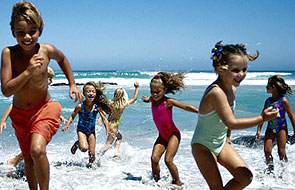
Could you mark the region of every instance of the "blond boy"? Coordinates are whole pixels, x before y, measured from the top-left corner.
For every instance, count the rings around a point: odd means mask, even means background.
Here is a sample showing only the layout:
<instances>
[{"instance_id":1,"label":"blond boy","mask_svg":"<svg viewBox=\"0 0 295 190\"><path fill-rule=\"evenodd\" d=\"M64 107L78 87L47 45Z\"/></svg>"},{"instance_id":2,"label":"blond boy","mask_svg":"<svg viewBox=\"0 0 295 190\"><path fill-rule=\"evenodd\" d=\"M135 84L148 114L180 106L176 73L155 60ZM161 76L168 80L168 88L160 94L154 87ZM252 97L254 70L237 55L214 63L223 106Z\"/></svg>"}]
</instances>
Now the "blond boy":
<instances>
[{"instance_id":1,"label":"blond boy","mask_svg":"<svg viewBox=\"0 0 295 190\"><path fill-rule=\"evenodd\" d=\"M31 3L22 0L21 2L14 4L10 23L13 36L16 38L18 44L14 46L4 48L2 51L1 66L1 88L3 95L8 97L13 95L13 107L10 116L17 137L20 145L25 162L25 167L26 175L30 189L38 189L38 183L41 190L49 188L49 165L46 153L46 146L56 132L59 126L59 121L61 110L60 104L51 100L48 90L48 84L47 69L50 59L56 60L67 78L70 86L69 93L71 98L73 98L72 94L75 94L75 101L84 97L76 86L69 62L62 52L50 44L38 44L38 37L42 34L43 26L43 22L39 10Z\"/></svg>"}]
</instances>

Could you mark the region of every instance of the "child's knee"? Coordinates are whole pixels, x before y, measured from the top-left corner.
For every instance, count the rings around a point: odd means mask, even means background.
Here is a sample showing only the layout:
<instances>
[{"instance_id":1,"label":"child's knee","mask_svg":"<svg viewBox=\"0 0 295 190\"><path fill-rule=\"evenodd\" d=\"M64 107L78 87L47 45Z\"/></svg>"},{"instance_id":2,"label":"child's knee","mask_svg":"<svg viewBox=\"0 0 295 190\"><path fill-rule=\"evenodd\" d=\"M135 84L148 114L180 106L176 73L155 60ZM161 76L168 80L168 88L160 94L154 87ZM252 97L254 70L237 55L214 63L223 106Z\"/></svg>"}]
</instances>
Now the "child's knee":
<instances>
[{"instance_id":1,"label":"child's knee","mask_svg":"<svg viewBox=\"0 0 295 190\"><path fill-rule=\"evenodd\" d=\"M166 166L169 166L173 164L173 158L171 157L165 157L165 162Z\"/></svg>"},{"instance_id":2,"label":"child's knee","mask_svg":"<svg viewBox=\"0 0 295 190\"><path fill-rule=\"evenodd\" d=\"M241 185L244 187L248 185L252 182L253 178L253 174L252 173L248 168L244 167L242 167L238 168L239 172L238 170L239 173L236 177L235 175L235 180Z\"/></svg>"},{"instance_id":3,"label":"child's knee","mask_svg":"<svg viewBox=\"0 0 295 190\"><path fill-rule=\"evenodd\" d=\"M80 149L82 152L86 152L88 150L88 146L86 145L80 145Z\"/></svg>"},{"instance_id":4,"label":"child's knee","mask_svg":"<svg viewBox=\"0 0 295 190\"><path fill-rule=\"evenodd\" d=\"M160 159L158 156L156 156L152 155L151 158L152 163L154 164L158 164Z\"/></svg>"},{"instance_id":5,"label":"child's knee","mask_svg":"<svg viewBox=\"0 0 295 190\"><path fill-rule=\"evenodd\" d=\"M39 157L46 154L46 150L45 147L40 146L36 145L37 146L31 146L30 153L32 158L33 157Z\"/></svg>"}]
</instances>

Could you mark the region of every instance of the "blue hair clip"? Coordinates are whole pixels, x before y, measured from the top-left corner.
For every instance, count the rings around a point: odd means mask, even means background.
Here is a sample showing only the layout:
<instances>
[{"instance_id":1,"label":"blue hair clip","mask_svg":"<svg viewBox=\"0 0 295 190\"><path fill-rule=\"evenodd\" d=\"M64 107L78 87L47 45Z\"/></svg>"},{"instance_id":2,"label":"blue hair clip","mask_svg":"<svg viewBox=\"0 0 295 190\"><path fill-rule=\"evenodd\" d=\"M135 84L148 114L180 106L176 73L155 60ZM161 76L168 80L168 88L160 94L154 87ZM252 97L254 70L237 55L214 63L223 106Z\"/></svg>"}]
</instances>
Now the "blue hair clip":
<instances>
[{"instance_id":1,"label":"blue hair clip","mask_svg":"<svg viewBox=\"0 0 295 190\"><path fill-rule=\"evenodd\" d=\"M223 50L223 48L222 47L218 47L216 52L217 54L221 54Z\"/></svg>"}]
</instances>

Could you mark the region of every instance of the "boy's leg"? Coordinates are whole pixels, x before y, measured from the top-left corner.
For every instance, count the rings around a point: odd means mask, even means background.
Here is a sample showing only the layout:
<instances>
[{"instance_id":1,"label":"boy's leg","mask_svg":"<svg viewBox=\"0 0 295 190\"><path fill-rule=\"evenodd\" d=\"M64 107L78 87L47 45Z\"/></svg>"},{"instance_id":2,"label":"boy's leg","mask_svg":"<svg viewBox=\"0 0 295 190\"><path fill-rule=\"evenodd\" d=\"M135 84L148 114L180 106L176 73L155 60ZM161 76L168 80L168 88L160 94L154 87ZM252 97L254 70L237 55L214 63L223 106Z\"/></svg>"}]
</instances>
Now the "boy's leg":
<instances>
[{"instance_id":1,"label":"boy's leg","mask_svg":"<svg viewBox=\"0 0 295 190\"><path fill-rule=\"evenodd\" d=\"M88 138L89 148L89 163L93 163L95 160L95 149L96 141L95 136L94 134L90 134Z\"/></svg>"},{"instance_id":2,"label":"boy's leg","mask_svg":"<svg viewBox=\"0 0 295 190\"><path fill-rule=\"evenodd\" d=\"M225 187L225 189L230 190L235 190L242 189L249 185L253 179L253 175L247 165L237 152L227 143L226 143L220 154L219 154L217 158L219 163L225 167L233 176L234 178L227 183Z\"/></svg>"},{"instance_id":3,"label":"boy's leg","mask_svg":"<svg viewBox=\"0 0 295 190\"><path fill-rule=\"evenodd\" d=\"M157 182L160 178L160 171L159 162L162 155L165 152L166 148L163 138L159 136L156 141L153 148L151 159L152 171L154 180Z\"/></svg>"},{"instance_id":4,"label":"boy's leg","mask_svg":"<svg viewBox=\"0 0 295 190\"><path fill-rule=\"evenodd\" d=\"M180 182L179 177L178 170L176 166L173 161L173 159L177 152L179 145L179 138L177 136L173 135L170 138L167 146L167 150L165 156L165 163L167 166L172 176L173 182L175 184L180 186Z\"/></svg>"},{"instance_id":5,"label":"boy's leg","mask_svg":"<svg viewBox=\"0 0 295 190\"><path fill-rule=\"evenodd\" d=\"M46 154L46 145L47 143L45 139L42 135L35 133L34 132L31 136L31 146L30 153L33 161L37 179L38 182L40 187L40 190L44 190L49 188L49 165L48 160Z\"/></svg>"},{"instance_id":6,"label":"boy's leg","mask_svg":"<svg viewBox=\"0 0 295 190\"><path fill-rule=\"evenodd\" d=\"M25 173L29 186L30 190L37 190L37 183L38 185L37 179L35 173L34 163L31 157L26 157L25 159L24 157L25 165Z\"/></svg>"}]
</instances>

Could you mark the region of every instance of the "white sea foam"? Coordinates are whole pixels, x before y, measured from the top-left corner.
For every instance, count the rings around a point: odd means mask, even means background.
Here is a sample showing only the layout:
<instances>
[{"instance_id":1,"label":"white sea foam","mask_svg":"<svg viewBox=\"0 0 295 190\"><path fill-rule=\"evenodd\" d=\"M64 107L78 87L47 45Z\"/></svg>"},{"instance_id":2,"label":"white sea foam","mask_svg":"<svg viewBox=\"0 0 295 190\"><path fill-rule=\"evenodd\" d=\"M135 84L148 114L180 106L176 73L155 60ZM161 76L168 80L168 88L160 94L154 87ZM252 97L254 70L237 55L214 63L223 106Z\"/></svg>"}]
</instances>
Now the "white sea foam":
<instances>
[{"instance_id":1,"label":"white sea foam","mask_svg":"<svg viewBox=\"0 0 295 190\"><path fill-rule=\"evenodd\" d=\"M116 77L112 76L110 77L104 78L100 76L99 78L87 78L87 76L84 72L85 77L76 79L76 83L80 83L84 84L89 81L94 81L98 82L99 81L107 83L114 83L120 86L132 86L135 81L137 81L142 85L149 85L151 78L158 72L140 72L141 75L147 75L151 77L147 78L141 78L143 77L137 78L128 78ZM216 73L212 72L190 72L185 75L185 77L184 81L187 86L199 86L208 85L212 83L217 77ZM292 74L293 73L285 72L248 72L247 76L244 81L242 81L241 85L266 85L268 77L272 76L273 75L281 75L284 77L291 76ZM60 79L55 79L53 80L53 84L58 83L68 83L66 79L62 79L58 78ZM286 83L290 85L295 85L295 78L291 78L289 79L285 79ZM79 74L79 76L83 76L83 72L82 74ZM97 77L99 74L98 72Z\"/></svg>"}]
</instances>

